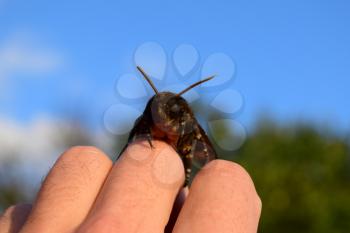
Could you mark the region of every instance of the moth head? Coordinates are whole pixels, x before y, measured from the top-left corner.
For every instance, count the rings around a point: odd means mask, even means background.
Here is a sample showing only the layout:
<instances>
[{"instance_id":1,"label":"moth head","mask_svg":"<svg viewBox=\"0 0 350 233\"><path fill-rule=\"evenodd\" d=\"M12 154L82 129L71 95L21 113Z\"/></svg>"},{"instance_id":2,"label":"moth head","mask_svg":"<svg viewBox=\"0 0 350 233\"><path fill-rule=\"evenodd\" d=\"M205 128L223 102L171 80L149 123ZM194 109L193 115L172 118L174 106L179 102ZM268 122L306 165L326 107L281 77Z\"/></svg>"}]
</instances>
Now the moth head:
<instances>
[{"instance_id":1,"label":"moth head","mask_svg":"<svg viewBox=\"0 0 350 233\"><path fill-rule=\"evenodd\" d=\"M174 93L168 92L160 92L152 97L149 102L149 106L148 110L152 117L153 122L161 131L165 132L169 135L170 134L178 134L182 123L187 119L191 119L193 115L192 111L187 102L184 98Z\"/></svg>"},{"instance_id":2,"label":"moth head","mask_svg":"<svg viewBox=\"0 0 350 233\"><path fill-rule=\"evenodd\" d=\"M137 68L152 88L154 90L155 94L149 102L148 107L150 108L154 122L157 125L168 131L176 132L179 128L183 120L193 115L191 109L188 104L186 100L182 96L183 94L202 83L208 81L214 77L214 76L201 80L191 85L178 93L164 92L159 92L151 80L141 67L137 66Z\"/></svg>"},{"instance_id":3,"label":"moth head","mask_svg":"<svg viewBox=\"0 0 350 233\"><path fill-rule=\"evenodd\" d=\"M153 97L152 104L152 109L154 117L156 114L160 118L165 120L169 120L173 121L177 119L183 118L183 115L188 112L191 111L189 106L186 100L182 97L174 93L170 92L161 92L157 94Z\"/></svg>"}]
</instances>

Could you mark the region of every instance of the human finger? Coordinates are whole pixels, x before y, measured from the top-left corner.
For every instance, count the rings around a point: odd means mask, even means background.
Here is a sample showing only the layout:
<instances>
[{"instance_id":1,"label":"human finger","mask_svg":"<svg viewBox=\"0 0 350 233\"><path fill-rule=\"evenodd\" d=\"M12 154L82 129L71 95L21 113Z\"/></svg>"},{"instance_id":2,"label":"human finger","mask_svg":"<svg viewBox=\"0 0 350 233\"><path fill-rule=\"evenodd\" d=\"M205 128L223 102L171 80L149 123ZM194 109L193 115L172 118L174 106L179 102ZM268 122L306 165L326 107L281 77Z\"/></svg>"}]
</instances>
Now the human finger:
<instances>
[{"instance_id":1,"label":"human finger","mask_svg":"<svg viewBox=\"0 0 350 233\"><path fill-rule=\"evenodd\" d=\"M49 232L53 233L58 232L73 232L81 223L88 213L112 165L112 161L101 151L93 147L74 147L67 151L58 159L46 178L38 194L30 214L20 233L43 232Z\"/></svg>"},{"instance_id":2,"label":"human finger","mask_svg":"<svg viewBox=\"0 0 350 233\"><path fill-rule=\"evenodd\" d=\"M82 225L78 232L142 232L163 232L170 215L173 205L176 196L184 182L184 170L182 162L180 158L173 148L164 142L158 141L152 141L152 149L147 141L137 141L129 146L115 164L108 177L102 190L87 219Z\"/></svg>"},{"instance_id":3,"label":"human finger","mask_svg":"<svg viewBox=\"0 0 350 233\"><path fill-rule=\"evenodd\" d=\"M199 232L219 232L224 233L226 232L249 233L257 232L258 225L261 209L261 202L259 197L256 192L254 185L248 173L242 167L235 163L222 160L214 160L205 166L194 179L189 194L177 220L174 231L183 233L190 232L194 233Z\"/></svg>"}]
</instances>

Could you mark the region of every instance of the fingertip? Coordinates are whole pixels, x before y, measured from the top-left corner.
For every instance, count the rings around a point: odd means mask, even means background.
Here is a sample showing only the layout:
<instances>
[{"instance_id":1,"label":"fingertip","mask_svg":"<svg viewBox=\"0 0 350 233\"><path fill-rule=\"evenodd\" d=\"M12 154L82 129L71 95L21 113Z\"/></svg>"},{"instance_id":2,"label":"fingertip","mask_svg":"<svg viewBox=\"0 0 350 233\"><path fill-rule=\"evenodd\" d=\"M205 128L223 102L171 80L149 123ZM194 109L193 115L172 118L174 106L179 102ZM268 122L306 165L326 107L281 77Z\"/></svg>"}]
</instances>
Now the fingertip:
<instances>
[{"instance_id":1,"label":"fingertip","mask_svg":"<svg viewBox=\"0 0 350 233\"><path fill-rule=\"evenodd\" d=\"M261 202L256 192L253 181L248 173L243 167L236 163L223 160L213 160L205 166L202 169L195 177L190 188L189 194L181 212L178 220L175 226L174 232L203 232L205 229L211 232L243 232L240 230L245 229L245 232L256 232L260 215L261 207ZM197 217L210 215L218 221L204 221ZM196 212L196 216L192 215ZM193 223L188 224L189 221Z\"/></svg>"},{"instance_id":2,"label":"fingertip","mask_svg":"<svg viewBox=\"0 0 350 233\"><path fill-rule=\"evenodd\" d=\"M238 185L242 188L248 189L250 193L255 193L258 199L260 199L256 191L254 183L251 177L244 167L237 163L230 161L219 159L217 159L210 162L204 166L198 174L198 180L202 176L206 177L205 179L212 179L216 182L223 183L227 185L232 185L236 186Z\"/></svg>"},{"instance_id":3,"label":"fingertip","mask_svg":"<svg viewBox=\"0 0 350 233\"><path fill-rule=\"evenodd\" d=\"M202 171L219 172L224 173L227 175L231 175L235 176L239 175L240 176L245 177L249 176L248 172L240 165L237 163L231 161L220 159L215 159L206 164L203 168Z\"/></svg>"},{"instance_id":4,"label":"fingertip","mask_svg":"<svg viewBox=\"0 0 350 233\"><path fill-rule=\"evenodd\" d=\"M111 217L117 221L113 223L119 229L128 229L130 232L138 230L141 223L143 227L143 232L157 232L164 231L164 228L168 221L176 197L184 182L184 170L181 159L174 149L165 142L154 140L151 147L148 141L142 140L137 140L129 145L114 165L92 209L91 213L80 227L81 231L88 229L93 232L98 230L100 222L109 222Z\"/></svg>"},{"instance_id":5,"label":"fingertip","mask_svg":"<svg viewBox=\"0 0 350 233\"><path fill-rule=\"evenodd\" d=\"M34 204L33 209L28 217L28 220L23 227L22 232L42 232L47 231L55 226L55 231L66 232L71 231L85 219L101 188L112 166L112 160L100 150L94 147L88 146L76 146L69 149L62 154L55 163L53 167L45 179L39 191ZM67 214L73 217L67 218Z\"/></svg>"},{"instance_id":6,"label":"fingertip","mask_svg":"<svg viewBox=\"0 0 350 233\"><path fill-rule=\"evenodd\" d=\"M231 186L244 192L249 193L250 197L255 204L256 212L260 215L261 210L262 206L262 202L259 195L256 190L255 185L250 175L244 167L236 162L225 160L219 159L211 161L200 171L200 176L203 175L205 176L208 175L218 183L227 186Z\"/></svg>"},{"instance_id":7,"label":"fingertip","mask_svg":"<svg viewBox=\"0 0 350 233\"><path fill-rule=\"evenodd\" d=\"M177 153L173 148L173 147L163 141L153 140L152 143L153 146L151 147L148 141L142 140L138 140L129 145L125 151L122 156L125 161L129 161L127 166L134 166L143 167L147 169L151 175L153 179L153 183L159 186L166 188L169 186L180 186L184 181L184 169L182 161L180 157Z\"/></svg>"},{"instance_id":8,"label":"fingertip","mask_svg":"<svg viewBox=\"0 0 350 233\"><path fill-rule=\"evenodd\" d=\"M184 171L184 167L182 161L180 157L172 147L167 144L162 142L159 149L159 153L156 157L153 163L153 176L155 180L158 184L169 185L177 185L179 188L183 183L185 178Z\"/></svg>"},{"instance_id":9,"label":"fingertip","mask_svg":"<svg viewBox=\"0 0 350 233\"><path fill-rule=\"evenodd\" d=\"M105 166L112 166L112 160L101 150L100 149L93 146L73 146L64 152L59 158L56 163L56 164L60 162L67 163L75 162L78 161L78 163L87 163L91 165L98 166L104 165Z\"/></svg>"}]
</instances>

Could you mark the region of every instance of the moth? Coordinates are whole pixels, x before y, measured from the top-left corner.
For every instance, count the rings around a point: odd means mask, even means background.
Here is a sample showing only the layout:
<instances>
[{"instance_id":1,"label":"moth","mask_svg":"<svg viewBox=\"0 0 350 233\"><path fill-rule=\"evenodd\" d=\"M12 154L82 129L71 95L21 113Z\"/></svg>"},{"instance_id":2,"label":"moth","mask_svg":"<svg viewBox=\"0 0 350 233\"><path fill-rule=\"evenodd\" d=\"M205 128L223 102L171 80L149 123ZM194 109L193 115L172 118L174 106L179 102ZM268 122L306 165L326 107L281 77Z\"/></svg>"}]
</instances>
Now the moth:
<instances>
[{"instance_id":1,"label":"moth","mask_svg":"<svg viewBox=\"0 0 350 233\"><path fill-rule=\"evenodd\" d=\"M185 181L184 186L189 185L190 178L193 166L196 165L200 167L212 160L218 157L207 135L198 122L193 113L187 101L181 96L185 93L196 86L213 78L213 76L197 82L191 85L178 93L166 92L159 92L151 80L141 67L137 66L137 68L145 79L156 93L148 102L142 115L137 118L131 131L130 131L127 143L121 153L125 150L128 145L136 140L141 139L148 140L151 148L153 148L152 139L156 139L164 141L173 147L180 156L184 165L185 173Z\"/></svg>"}]
</instances>

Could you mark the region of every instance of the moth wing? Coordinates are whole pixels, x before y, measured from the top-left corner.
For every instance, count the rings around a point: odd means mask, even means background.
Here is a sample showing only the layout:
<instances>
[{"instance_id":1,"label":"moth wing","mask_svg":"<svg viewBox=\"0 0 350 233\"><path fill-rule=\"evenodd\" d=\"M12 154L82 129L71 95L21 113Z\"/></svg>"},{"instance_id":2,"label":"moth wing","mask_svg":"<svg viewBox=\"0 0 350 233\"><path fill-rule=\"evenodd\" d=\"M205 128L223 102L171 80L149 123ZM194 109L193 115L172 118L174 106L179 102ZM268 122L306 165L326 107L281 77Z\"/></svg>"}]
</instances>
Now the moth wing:
<instances>
[{"instance_id":1,"label":"moth wing","mask_svg":"<svg viewBox=\"0 0 350 233\"><path fill-rule=\"evenodd\" d=\"M193 160L193 166L200 168L204 166L208 162L217 158L217 155L212 144L209 139L207 135L200 125L196 124L194 128L195 137L195 140L193 140L192 150Z\"/></svg>"},{"instance_id":2,"label":"moth wing","mask_svg":"<svg viewBox=\"0 0 350 233\"><path fill-rule=\"evenodd\" d=\"M138 139L147 139L152 147L151 141L152 137L151 136L151 127L152 121L150 121L149 117L146 116L148 115L142 115L136 119L133 127L129 134L127 143L123 148L117 157L117 160L121 155L125 150L126 150L127 146Z\"/></svg>"}]
</instances>

